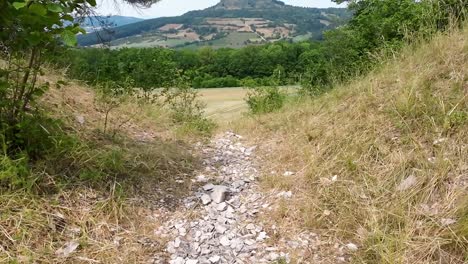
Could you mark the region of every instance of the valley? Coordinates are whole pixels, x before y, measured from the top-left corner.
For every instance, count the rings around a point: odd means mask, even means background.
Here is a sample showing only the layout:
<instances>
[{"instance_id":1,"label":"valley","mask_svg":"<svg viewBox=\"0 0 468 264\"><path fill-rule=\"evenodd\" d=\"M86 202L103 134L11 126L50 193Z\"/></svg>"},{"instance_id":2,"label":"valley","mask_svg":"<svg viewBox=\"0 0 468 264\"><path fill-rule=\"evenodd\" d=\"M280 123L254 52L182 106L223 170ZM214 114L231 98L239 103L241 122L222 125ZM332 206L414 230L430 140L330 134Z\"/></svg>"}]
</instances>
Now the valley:
<instances>
[{"instance_id":1,"label":"valley","mask_svg":"<svg viewBox=\"0 0 468 264\"><path fill-rule=\"evenodd\" d=\"M350 17L350 13L344 9L331 8L325 9L295 7L286 5L279 1L267 0L253 5L239 1L222 1L215 6L204 10L190 12L178 17L172 17L151 19L114 28L110 31L100 31L79 37L79 44L85 46L100 46L103 41L113 48L134 47L196 48L206 46L210 46L214 48L237 48L252 45L258 45L280 41L294 41L298 39L320 39L324 31L342 25Z\"/></svg>"}]
</instances>

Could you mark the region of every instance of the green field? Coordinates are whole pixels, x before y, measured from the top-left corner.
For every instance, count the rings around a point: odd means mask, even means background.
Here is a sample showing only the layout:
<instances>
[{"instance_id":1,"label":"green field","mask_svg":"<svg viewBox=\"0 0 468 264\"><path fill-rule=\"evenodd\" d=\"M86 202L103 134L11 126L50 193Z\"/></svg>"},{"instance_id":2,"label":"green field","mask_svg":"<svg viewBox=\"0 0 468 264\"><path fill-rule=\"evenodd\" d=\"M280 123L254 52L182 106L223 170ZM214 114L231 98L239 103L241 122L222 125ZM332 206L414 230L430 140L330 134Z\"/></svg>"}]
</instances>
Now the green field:
<instances>
[{"instance_id":1,"label":"green field","mask_svg":"<svg viewBox=\"0 0 468 264\"><path fill-rule=\"evenodd\" d=\"M251 42L259 41L260 39L257 34L253 33L243 32L232 32L234 33L229 33L226 37L209 41L197 43L193 43L189 45L182 47L184 49L197 49L202 47L206 47L208 46L216 49L221 48L241 48L247 46L246 42L250 40Z\"/></svg>"},{"instance_id":2,"label":"green field","mask_svg":"<svg viewBox=\"0 0 468 264\"><path fill-rule=\"evenodd\" d=\"M226 47L233 48L241 48L256 42L260 42L261 40L256 33L240 32L233 32L222 38L203 42L193 42L193 40L187 39L169 39L157 34L150 34L143 36L137 36L120 39L111 42L112 48L120 48L124 47L135 48L164 47L164 46L171 47L179 47L182 49L196 49L209 46L217 49ZM186 45L184 44L192 42L191 44ZM247 44L248 40L252 43Z\"/></svg>"}]
</instances>

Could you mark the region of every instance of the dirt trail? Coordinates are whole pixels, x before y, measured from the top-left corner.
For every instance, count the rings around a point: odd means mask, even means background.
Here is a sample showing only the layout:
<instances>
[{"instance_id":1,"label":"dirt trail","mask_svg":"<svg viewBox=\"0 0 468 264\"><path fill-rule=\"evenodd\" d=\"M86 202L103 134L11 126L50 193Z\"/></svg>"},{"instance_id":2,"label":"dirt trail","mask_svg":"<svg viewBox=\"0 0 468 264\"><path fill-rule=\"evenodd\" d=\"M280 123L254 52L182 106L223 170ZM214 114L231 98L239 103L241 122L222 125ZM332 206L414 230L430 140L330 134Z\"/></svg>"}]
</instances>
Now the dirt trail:
<instances>
[{"instance_id":1,"label":"dirt trail","mask_svg":"<svg viewBox=\"0 0 468 264\"><path fill-rule=\"evenodd\" d=\"M279 261L289 262L288 254L281 252L276 248L269 246L267 242L270 235L258 220L257 215L262 210L271 207L266 201L268 197L260 192L256 180L258 176L254 155L255 146L245 146L242 142L242 137L231 132L227 132L216 138L207 146L198 146L204 157L204 168L194 180L198 186L190 196L184 199L182 211L176 214L157 231L160 236L167 237L169 241L166 246L166 252L156 255L152 263L191 264L220 263L268 263Z\"/></svg>"},{"instance_id":2,"label":"dirt trail","mask_svg":"<svg viewBox=\"0 0 468 264\"><path fill-rule=\"evenodd\" d=\"M182 200L179 209L170 213L162 226L156 231L156 235L164 240L163 251L153 256L150 263L167 264L199 264L226 263L233 264L268 263L300 263L346 263L350 261L349 249L340 242L321 234L303 230L283 230L284 227L277 227L267 216L292 199L294 195L293 191L265 190L259 186L261 159L256 152L257 146L247 146L242 136L230 132L226 132L214 138L209 144L196 144L197 151L202 154L203 167L193 180L194 186L191 193ZM287 170L281 177L292 177L295 173Z\"/></svg>"}]
</instances>

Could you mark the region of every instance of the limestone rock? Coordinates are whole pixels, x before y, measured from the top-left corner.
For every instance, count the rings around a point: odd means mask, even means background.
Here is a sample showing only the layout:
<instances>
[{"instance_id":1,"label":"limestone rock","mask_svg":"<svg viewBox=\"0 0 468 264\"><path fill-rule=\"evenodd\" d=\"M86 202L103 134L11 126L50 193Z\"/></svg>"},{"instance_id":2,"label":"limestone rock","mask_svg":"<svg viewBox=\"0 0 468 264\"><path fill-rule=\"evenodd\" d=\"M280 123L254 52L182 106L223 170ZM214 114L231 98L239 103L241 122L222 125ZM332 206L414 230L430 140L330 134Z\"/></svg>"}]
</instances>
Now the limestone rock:
<instances>
[{"instance_id":1,"label":"limestone rock","mask_svg":"<svg viewBox=\"0 0 468 264\"><path fill-rule=\"evenodd\" d=\"M220 203L225 201L228 192L228 188L226 186L220 185L216 185L215 187L214 185L211 195L210 194L211 198L215 203Z\"/></svg>"}]
</instances>

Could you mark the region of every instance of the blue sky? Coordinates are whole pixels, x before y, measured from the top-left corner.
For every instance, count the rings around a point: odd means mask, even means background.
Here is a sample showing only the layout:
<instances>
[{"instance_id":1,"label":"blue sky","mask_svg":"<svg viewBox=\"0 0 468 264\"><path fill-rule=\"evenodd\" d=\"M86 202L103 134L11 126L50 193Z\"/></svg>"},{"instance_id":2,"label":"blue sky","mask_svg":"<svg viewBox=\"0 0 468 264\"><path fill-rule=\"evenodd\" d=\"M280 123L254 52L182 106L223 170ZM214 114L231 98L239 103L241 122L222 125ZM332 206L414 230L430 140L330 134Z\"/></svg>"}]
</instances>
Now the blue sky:
<instances>
[{"instance_id":1,"label":"blue sky","mask_svg":"<svg viewBox=\"0 0 468 264\"><path fill-rule=\"evenodd\" d=\"M152 18L166 16L177 16L192 10L197 10L206 8L216 4L220 1L218 0L163 0L149 9L136 9L128 5L120 4L116 8L114 0L98 0L98 11L103 15L110 15L108 14L139 17L144 18ZM283 0L283 2L291 5L309 7L337 7L337 5L330 0Z\"/></svg>"}]
</instances>

